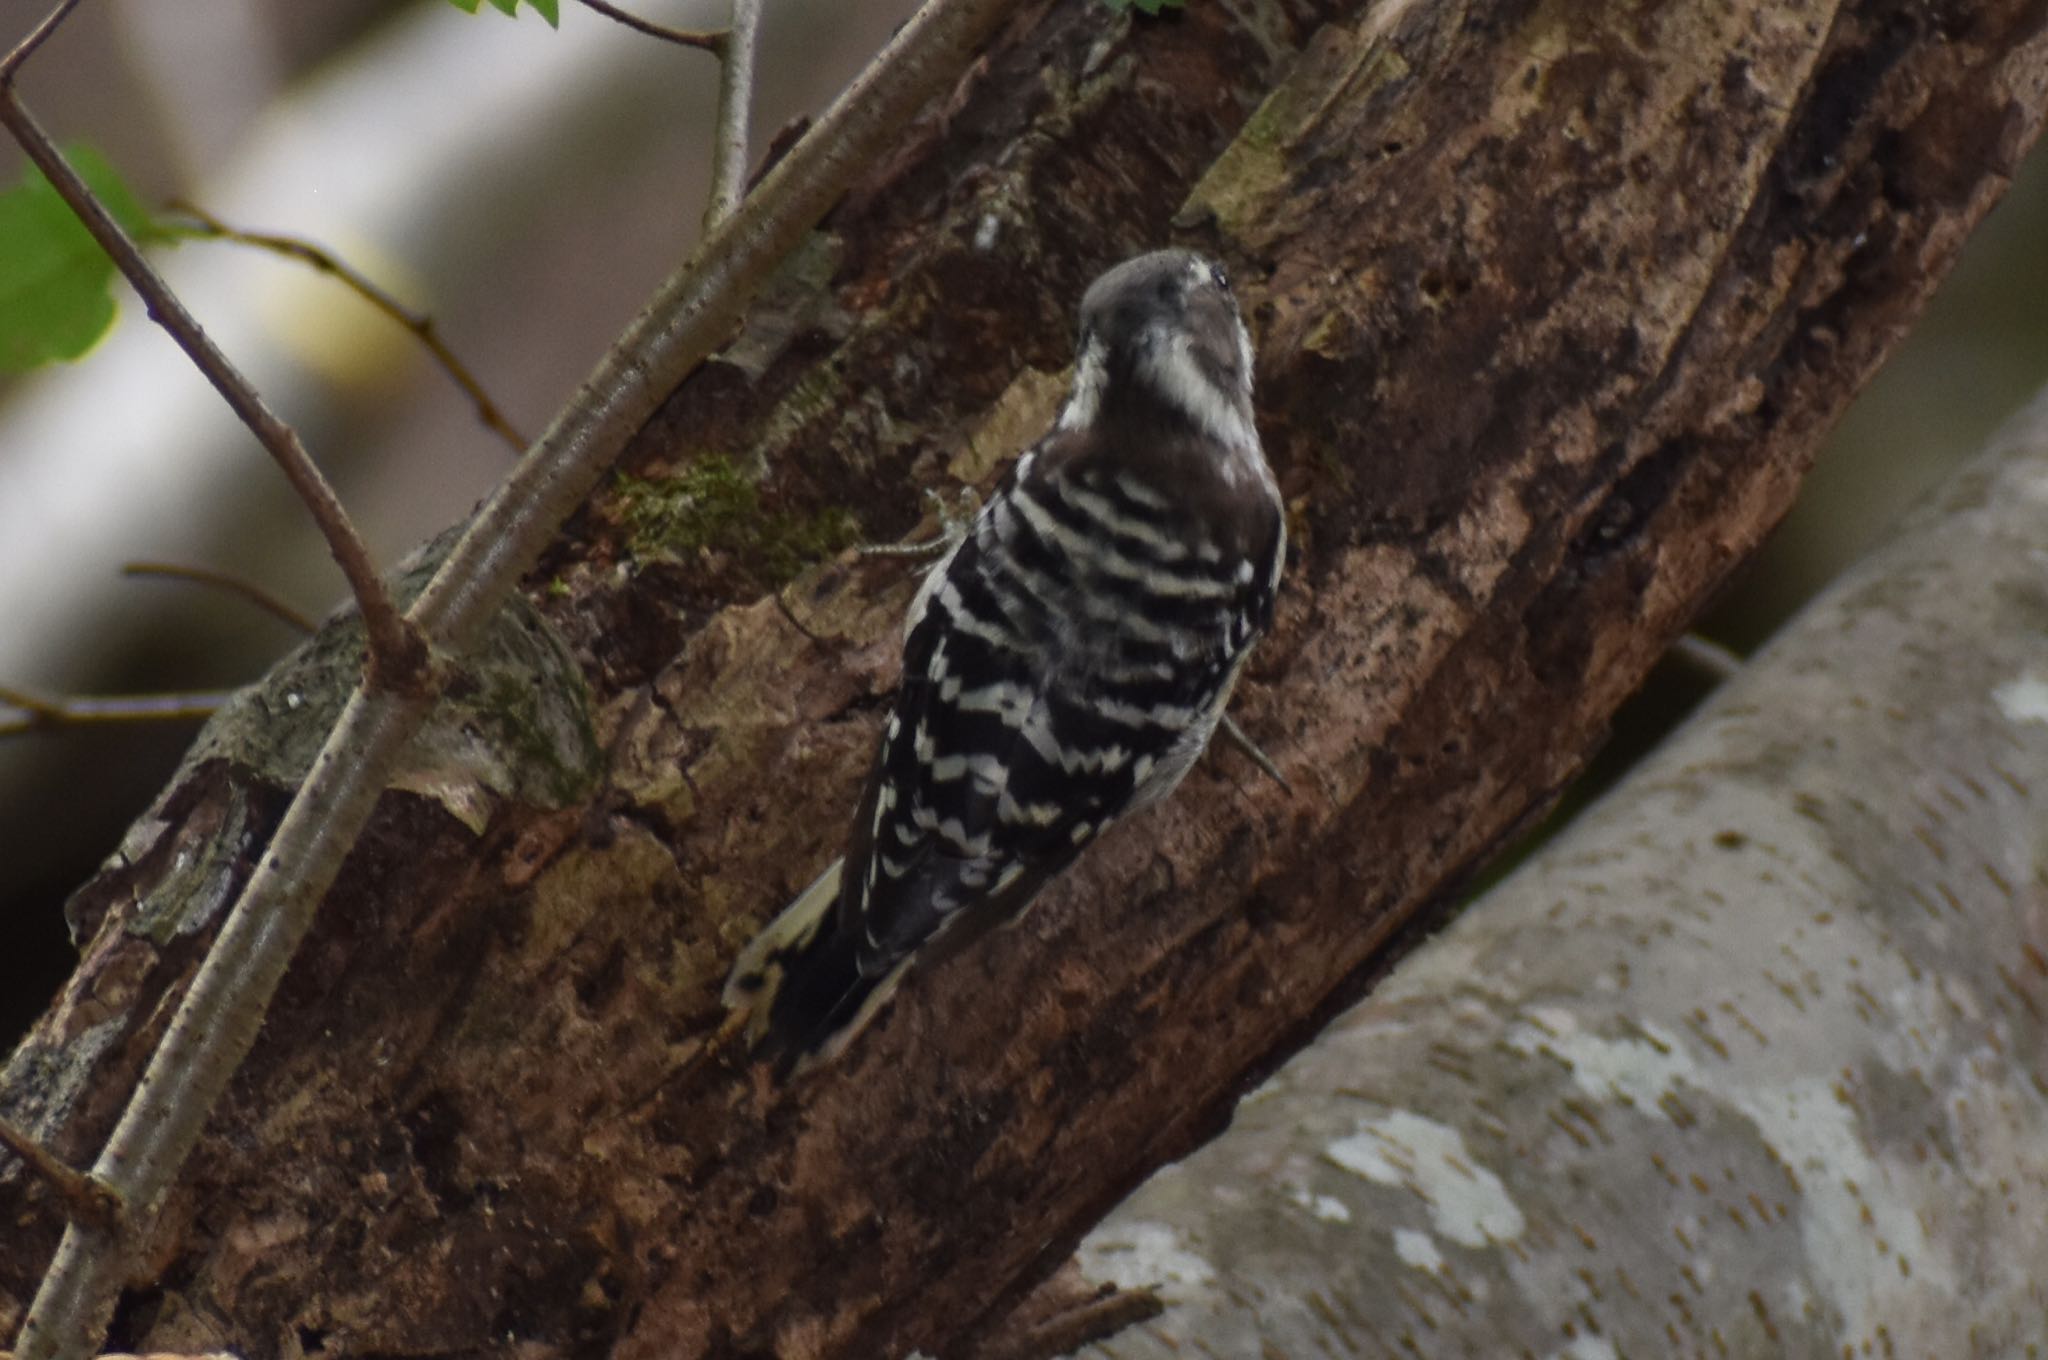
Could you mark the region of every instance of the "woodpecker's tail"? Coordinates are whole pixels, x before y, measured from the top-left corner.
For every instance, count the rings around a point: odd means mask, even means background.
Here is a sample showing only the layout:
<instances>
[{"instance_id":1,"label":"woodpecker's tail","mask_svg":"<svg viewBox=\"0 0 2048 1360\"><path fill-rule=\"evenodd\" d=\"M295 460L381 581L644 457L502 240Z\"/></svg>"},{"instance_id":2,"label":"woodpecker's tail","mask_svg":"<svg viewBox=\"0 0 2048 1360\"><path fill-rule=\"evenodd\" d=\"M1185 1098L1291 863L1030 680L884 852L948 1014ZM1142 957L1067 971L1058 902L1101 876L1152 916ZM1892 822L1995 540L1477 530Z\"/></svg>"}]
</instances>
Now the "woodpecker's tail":
<instances>
[{"instance_id":1,"label":"woodpecker's tail","mask_svg":"<svg viewBox=\"0 0 2048 1360\"><path fill-rule=\"evenodd\" d=\"M792 964L812 951L812 947L831 935L832 915L838 899L844 859L835 861L741 951L730 972L721 998L729 1011L743 1011L748 1015L747 1034L749 1045L758 1047L767 1035Z\"/></svg>"},{"instance_id":2,"label":"woodpecker's tail","mask_svg":"<svg viewBox=\"0 0 2048 1360\"><path fill-rule=\"evenodd\" d=\"M858 942L837 928L836 914L844 860L834 862L742 951L731 970L722 997L728 1010L746 1013L746 1040L757 1058L773 1063L779 1077L799 1073L834 1059L886 1001L904 969L901 963L880 978L862 975Z\"/></svg>"}]
</instances>

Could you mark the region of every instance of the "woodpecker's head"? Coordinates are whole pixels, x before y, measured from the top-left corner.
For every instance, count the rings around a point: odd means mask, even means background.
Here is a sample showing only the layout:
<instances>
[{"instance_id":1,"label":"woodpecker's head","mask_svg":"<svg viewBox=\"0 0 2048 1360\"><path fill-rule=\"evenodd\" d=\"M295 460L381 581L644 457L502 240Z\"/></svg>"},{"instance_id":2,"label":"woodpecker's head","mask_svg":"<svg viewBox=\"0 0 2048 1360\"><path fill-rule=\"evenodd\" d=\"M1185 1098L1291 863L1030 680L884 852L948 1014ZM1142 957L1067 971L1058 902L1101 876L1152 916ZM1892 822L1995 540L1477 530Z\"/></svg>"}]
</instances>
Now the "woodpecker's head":
<instances>
[{"instance_id":1,"label":"woodpecker's head","mask_svg":"<svg viewBox=\"0 0 2048 1360\"><path fill-rule=\"evenodd\" d=\"M1140 420L1174 417L1234 447L1257 447L1252 415L1252 352L1249 338L1222 267L1189 251L1167 250L1136 257L1102 274L1083 298L1073 389L1059 423L1070 429L1127 416Z\"/></svg>"}]
</instances>

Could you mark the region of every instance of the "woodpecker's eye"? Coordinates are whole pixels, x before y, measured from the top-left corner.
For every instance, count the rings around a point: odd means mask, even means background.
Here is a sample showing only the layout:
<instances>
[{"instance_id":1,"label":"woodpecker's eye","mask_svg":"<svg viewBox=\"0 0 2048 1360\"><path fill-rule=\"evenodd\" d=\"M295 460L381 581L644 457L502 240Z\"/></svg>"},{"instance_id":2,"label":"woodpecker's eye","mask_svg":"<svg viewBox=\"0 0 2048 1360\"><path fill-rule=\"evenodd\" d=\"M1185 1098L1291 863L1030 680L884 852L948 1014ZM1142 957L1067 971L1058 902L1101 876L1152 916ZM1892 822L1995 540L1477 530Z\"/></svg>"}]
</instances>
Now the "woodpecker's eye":
<instances>
[{"instance_id":1,"label":"woodpecker's eye","mask_svg":"<svg viewBox=\"0 0 2048 1360\"><path fill-rule=\"evenodd\" d=\"M1218 264L1211 267L1211 279L1220 290L1228 291L1230 287L1229 275L1222 265Z\"/></svg>"}]
</instances>

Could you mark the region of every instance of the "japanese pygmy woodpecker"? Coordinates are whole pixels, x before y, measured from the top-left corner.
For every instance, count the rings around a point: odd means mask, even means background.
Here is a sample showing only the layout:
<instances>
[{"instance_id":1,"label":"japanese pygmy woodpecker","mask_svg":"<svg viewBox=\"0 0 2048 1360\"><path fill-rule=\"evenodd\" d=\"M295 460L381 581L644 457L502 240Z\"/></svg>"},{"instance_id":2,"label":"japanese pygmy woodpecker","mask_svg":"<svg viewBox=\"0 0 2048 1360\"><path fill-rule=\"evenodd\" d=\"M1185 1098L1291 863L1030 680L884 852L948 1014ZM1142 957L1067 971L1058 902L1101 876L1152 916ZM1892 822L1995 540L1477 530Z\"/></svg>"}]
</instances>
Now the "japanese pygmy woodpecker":
<instances>
[{"instance_id":1,"label":"japanese pygmy woodpecker","mask_svg":"<svg viewBox=\"0 0 2048 1360\"><path fill-rule=\"evenodd\" d=\"M1013 919L1114 820L1167 796L1206 747L1253 642L1269 627L1284 554L1284 508L1253 423L1251 343L1222 268L1196 254L1171 249L1134 258L1100 276L1083 297L1072 388L1051 430L1025 451L963 536L931 570L908 613L901 682L842 856L744 950L726 984L725 1004L746 1011L750 1042L784 1071L832 1060L879 1010L910 967L956 949L994 924Z\"/></svg>"}]
</instances>

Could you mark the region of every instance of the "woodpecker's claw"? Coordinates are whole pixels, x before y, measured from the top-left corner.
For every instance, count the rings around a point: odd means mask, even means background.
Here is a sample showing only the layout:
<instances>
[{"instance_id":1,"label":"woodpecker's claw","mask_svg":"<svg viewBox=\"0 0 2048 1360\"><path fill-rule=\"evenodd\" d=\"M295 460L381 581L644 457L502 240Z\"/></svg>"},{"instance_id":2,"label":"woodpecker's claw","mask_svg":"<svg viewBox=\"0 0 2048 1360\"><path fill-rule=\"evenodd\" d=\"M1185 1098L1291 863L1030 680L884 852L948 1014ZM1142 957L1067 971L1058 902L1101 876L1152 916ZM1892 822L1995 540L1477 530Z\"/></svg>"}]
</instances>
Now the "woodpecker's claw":
<instances>
[{"instance_id":1,"label":"woodpecker's claw","mask_svg":"<svg viewBox=\"0 0 2048 1360\"><path fill-rule=\"evenodd\" d=\"M1221 716L1220 729L1253 763L1259 770L1271 779L1285 792L1291 795L1293 791L1291 785L1271 759L1242 729L1231 715L1226 713Z\"/></svg>"},{"instance_id":2,"label":"woodpecker's claw","mask_svg":"<svg viewBox=\"0 0 2048 1360\"><path fill-rule=\"evenodd\" d=\"M855 550L863 557L936 557L957 547L966 537L981 505L980 497L972 486L961 488L957 498L958 509L949 506L941 492L927 487L923 493L939 523L939 534L931 539L890 544L867 544Z\"/></svg>"}]
</instances>

